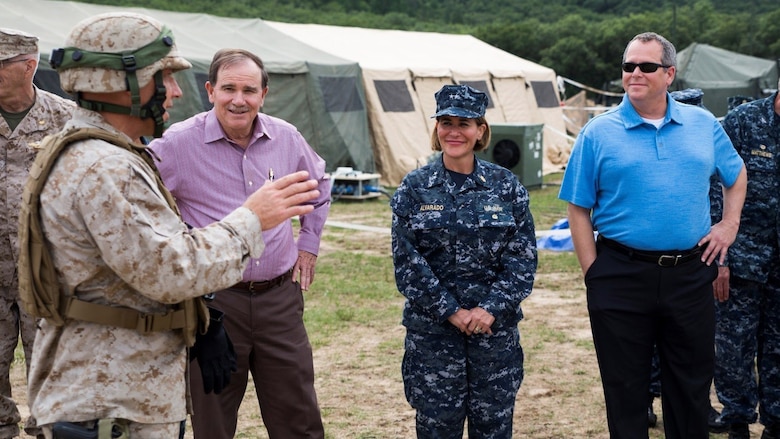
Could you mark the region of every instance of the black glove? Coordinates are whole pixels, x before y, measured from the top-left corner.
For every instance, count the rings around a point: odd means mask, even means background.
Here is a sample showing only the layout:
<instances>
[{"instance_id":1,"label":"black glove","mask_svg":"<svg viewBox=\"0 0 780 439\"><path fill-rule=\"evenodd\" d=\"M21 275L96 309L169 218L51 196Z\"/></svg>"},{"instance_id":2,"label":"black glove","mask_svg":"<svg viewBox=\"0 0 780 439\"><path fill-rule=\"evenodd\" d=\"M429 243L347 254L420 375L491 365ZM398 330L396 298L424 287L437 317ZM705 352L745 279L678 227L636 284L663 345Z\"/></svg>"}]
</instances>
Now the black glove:
<instances>
[{"instance_id":1,"label":"black glove","mask_svg":"<svg viewBox=\"0 0 780 439\"><path fill-rule=\"evenodd\" d=\"M209 306L210 320L208 329L205 334L197 333L194 346L190 350L190 360L197 359L201 372L205 393L213 392L218 395L229 383L231 373L237 371L237 365L236 354L232 343L222 324L224 313Z\"/></svg>"}]
</instances>

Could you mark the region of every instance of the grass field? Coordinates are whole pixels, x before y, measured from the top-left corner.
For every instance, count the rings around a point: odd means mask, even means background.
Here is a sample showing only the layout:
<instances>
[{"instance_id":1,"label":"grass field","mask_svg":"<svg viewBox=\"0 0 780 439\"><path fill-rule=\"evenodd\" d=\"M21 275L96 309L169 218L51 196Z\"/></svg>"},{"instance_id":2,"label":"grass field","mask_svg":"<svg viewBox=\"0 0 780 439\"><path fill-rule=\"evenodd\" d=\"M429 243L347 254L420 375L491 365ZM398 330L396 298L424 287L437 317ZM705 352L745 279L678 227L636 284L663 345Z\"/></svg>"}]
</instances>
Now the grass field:
<instances>
[{"instance_id":1,"label":"grass field","mask_svg":"<svg viewBox=\"0 0 780 439\"><path fill-rule=\"evenodd\" d=\"M404 331L400 323L403 298L396 290L390 249L390 233L357 231L343 228L325 227L315 281L306 298L305 320L314 351L317 391L328 439L405 439L414 437L414 411L406 404L400 373ZM514 438L554 439L608 438L602 391L591 338L580 269L573 252L540 251L534 292L523 303L525 318L520 324L525 360L525 377L516 401ZM387 197L369 200L333 202L330 220L389 229L391 220ZM537 230L544 230L565 216L565 203L557 199L559 175L547 176L544 187L530 191L531 205ZM240 411L237 438L263 439L267 436L251 384ZM24 363L19 352L13 368L14 395L24 407ZM650 429L650 439L663 439L661 404L656 402L660 428Z\"/></svg>"}]
</instances>

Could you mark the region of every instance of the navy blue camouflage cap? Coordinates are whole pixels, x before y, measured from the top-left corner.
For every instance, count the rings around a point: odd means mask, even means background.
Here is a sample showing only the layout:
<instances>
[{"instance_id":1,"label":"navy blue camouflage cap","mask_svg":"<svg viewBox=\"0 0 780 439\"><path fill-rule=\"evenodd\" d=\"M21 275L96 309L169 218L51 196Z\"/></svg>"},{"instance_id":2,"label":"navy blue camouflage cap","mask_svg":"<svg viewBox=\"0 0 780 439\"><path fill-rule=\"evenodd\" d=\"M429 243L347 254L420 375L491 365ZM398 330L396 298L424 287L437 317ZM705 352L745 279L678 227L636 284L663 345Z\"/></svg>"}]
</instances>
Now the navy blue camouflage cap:
<instances>
[{"instance_id":1,"label":"navy blue camouflage cap","mask_svg":"<svg viewBox=\"0 0 780 439\"><path fill-rule=\"evenodd\" d=\"M488 100L487 94L483 92L466 85L445 85L440 90L435 93L436 102L437 104L436 113L433 118L441 116L452 116L471 119L483 117L487 108Z\"/></svg>"},{"instance_id":2,"label":"navy blue camouflage cap","mask_svg":"<svg viewBox=\"0 0 780 439\"><path fill-rule=\"evenodd\" d=\"M670 92L671 97L675 100L682 103L703 107L702 101L703 93L702 89L696 88L689 88L682 90L674 91Z\"/></svg>"}]
</instances>

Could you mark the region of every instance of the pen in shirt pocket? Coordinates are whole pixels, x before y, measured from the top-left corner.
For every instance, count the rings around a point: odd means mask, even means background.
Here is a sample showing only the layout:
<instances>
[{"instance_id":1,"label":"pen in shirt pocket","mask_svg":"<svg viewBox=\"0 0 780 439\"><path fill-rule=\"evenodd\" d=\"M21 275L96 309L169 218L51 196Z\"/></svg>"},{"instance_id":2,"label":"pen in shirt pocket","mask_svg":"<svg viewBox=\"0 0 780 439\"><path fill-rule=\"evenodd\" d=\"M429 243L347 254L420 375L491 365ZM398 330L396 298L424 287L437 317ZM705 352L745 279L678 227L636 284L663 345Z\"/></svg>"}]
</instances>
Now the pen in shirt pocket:
<instances>
[{"instance_id":1,"label":"pen in shirt pocket","mask_svg":"<svg viewBox=\"0 0 780 439\"><path fill-rule=\"evenodd\" d=\"M274 181L274 174L273 169L269 167L268 176L268 180L272 182Z\"/></svg>"}]
</instances>

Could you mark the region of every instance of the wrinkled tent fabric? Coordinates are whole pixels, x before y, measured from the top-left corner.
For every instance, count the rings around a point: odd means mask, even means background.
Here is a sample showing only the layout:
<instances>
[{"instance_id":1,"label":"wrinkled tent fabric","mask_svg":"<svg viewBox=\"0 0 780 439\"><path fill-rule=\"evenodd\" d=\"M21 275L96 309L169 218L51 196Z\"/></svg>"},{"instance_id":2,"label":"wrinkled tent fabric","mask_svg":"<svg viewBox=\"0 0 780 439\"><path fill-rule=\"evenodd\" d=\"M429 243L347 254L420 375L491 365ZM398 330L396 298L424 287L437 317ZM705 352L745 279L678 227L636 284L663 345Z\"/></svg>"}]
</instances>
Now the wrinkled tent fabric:
<instances>
[{"instance_id":1,"label":"wrinkled tent fabric","mask_svg":"<svg viewBox=\"0 0 780 439\"><path fill-rule=\"evenodd\" d=\"M192 69L176 73L184 94L171 111L171 121L178 121L210 108L203 86L207 79L209 64L215 52L223 48L244 48L262 57L269 75L269 92L262 112L285 119L295 125L311 145L327 161L327 170L332 171L339 167L350 167L368 172L375 171L373 152L370 143L365 98L360 67L357 63L314 48L267 25L263 20L227 18L203 14L173 12L141 8L119 7L60 1L38 0L15 1L0 2L0 27L16 28L38 36L42 59L35 82L42 88L65 95L60 89L57 75L48 66L48 55L54 47L62 47L71 28L83 19L96 14L113 11L130 11L149 15L165 23L173 30L179 50L193 65Z\"/></svg>"},{"instance_id":2,"label":"wrinkled tent fabric","mask_svg":"<svg viewBox=\"0 0 780 439\"><path fill-rule=\"evenodd\" d=\"M427 162L431 152L429 139L434 122L429 117L435 113L434 93L445 84L467 84L488 93L490 101L485 117L491 123L544 124L544 153L543 167L545 173L560 171L566 164L571 148L558 95L556 75L553 70L505 52L469 35L462 35L305 24L291 24L268 21L269 25L303 42L342 58L358 62L362 68L374 154L383 184L396 186L407 172Z\"/></svg>"},{"instance_id":3,"label":"wrinkled tent fabric","mask_svg":"<svg viewBox=\"0 0 780 439\"><path fill-rule=\"evenodd\" d=\"M697 88L703 91L702 101L704 106L719 118L726 115L728 107L728 98L735 96L745 96L755 99L768 96L771 92L765 94L765 90L773 90L777 88L778 80L778 62L737 53L705 44L694 43L678 53L677 62L678 67L675 80L669 90L682 90L690 88Z\"/></svg>"}]
</instances>

